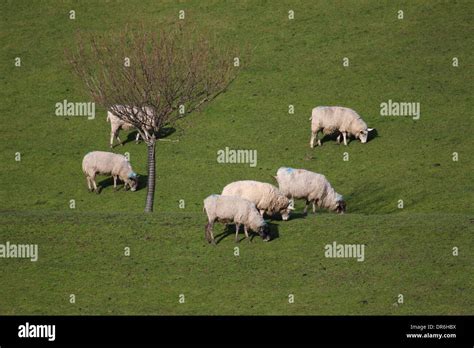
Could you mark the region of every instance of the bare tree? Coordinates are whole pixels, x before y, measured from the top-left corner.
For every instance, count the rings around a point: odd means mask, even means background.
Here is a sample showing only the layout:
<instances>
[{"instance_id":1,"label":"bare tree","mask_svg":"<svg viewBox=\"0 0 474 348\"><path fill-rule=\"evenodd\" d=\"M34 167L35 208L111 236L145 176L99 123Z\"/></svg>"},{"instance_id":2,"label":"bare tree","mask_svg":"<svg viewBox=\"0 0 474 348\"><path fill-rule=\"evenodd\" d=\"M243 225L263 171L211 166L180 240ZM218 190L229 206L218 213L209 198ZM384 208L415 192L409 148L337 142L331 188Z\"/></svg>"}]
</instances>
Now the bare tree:
<instances>
[{"instance_id":1,"label":"bare tree","mask_svg":"<svg viewBox=\"0 0 474 348\"><path fill-rule=\"evenodd\" d=\"M146 144L148 153L148 182L145 212L153 211L155 184L155 145L163 128L171 126L178 120L185 117L211 100L225 90L235 77L237 70L234 66L235 53L219 44L212 45L203 35L192 31L185 31L180 27L161 31L157 33L148 31L142 28L138 31L126 30L119 35L109 34L101 37L93 35L86 38L80 34L76 50L67 52L68 58L75 72L87 87L94 101L109 110L122 120L135 126Z\"/></svg>"}]
</instances>

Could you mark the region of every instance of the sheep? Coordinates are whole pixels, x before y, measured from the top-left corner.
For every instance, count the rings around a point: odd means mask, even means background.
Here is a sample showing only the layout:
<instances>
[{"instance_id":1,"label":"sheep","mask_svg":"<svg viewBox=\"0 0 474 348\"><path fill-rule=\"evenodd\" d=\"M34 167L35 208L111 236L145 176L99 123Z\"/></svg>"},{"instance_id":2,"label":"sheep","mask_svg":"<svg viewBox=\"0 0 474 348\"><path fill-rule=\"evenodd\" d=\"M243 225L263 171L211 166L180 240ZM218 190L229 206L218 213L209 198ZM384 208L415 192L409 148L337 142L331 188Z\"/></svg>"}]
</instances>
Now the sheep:
<instances>
[{"instance_id":1,"label":"sheep","mask_svg":"<svg viewBox=\"0 0 474 348\"><path fill-rule=\"evenodd\" d=\"M290 204L290 202L287 197L280 192L278 188L270 184L251 180L244 180L242 181L238 181L231 183L223 188L222 195L238 196L248 200L254 203L262 216L266 213L271 216L276 213L280 213L283 220L289 220L290 211L294 209Z\"/></svg>"},{"instance_id":2,"label":"sheep","mask_svg":"<svg viewBox=\"0 0 474 348\"><path fill-rule=\"evenodd\" d=\"M277 175L274 177L278 183L280 191L292 201L295 199L306 199L306 205L303 214L307 214L308 204L312 202L314 214L316 211L316 206L334 211L338 213L343 214L346 210L346 204L342 196L335 191L325 176L317 173L302 169L297 169L282 167L277 170Z\"/></svg>"},{"instance_id":3,"label":"sheep","mask_svg":"<svg viewBox=\"0 0 474 348\"><path fill-rule=\"evenodd\" d=\"M110 122L111 126L110 144L110 148L114 148L113 147L114 138L116 138L123 147L123 144L119 137L119 132L121 129L126 130L132 130L137 128L130 123L127 122L121 119L113 113L113 108L124 109L126 106L119 105L115 105L111 107L107 113L107 119L106 117L107 122ZM146 114L148 116L153 114L153 109L149 107L145 107ZM140 134L138 131L135 140L137 144L140 138ZM138 117L142 117L144 112L138 112ZM137 112L137 108L134 108L133 112ZM148 129L149 130L153 129L150 126Z\"/></svg>"},{"instance_id":4,"label":"sheep","mask_svg":"<svg viewBox=\"0 0 474 348\"><path fill-rule=\"evenodd\" d=\"M85 155L82 162L82 167L83 171L86 176L89 191L92 192L92 185L95 192L99 193L95 179L95 175L100 174L109 175L113 176L114 182L114 188L117 189L117 178L124 182L124 188L130 187L131 191L136 191L138 184L138 175L133 170L130 163L125 156L113 153L100 151L93 151Z\"/></svg>"},{"instance_id":5,"label":"sheep","mask_svg":"<svg viewBox=\"0 0 474 348\"><path fill-rule=\"evenodd\" d=\"M205 237L209 244L210 243L215 244L213 233L213 226L216 221L224 223L235 223L236 229L235 242L238 242L238 236L240 225L244 225L245 237L250 241L248 233L248 228L258 233L264 241L269 241L270 237L267 224L259 213L254 203L236 196L229 196L214 194L207 197L204 201L204 206L203 211L205 211L208 218L208 222L205 228Z\"/></svg>"},{"instance_id":6,"label":"sheep","mask_svg":"<svg viewBox=\"0 0 474 348\"><path fill-rule=\"evenodd\" d=\"M314 149L314 141L316 138L318 146L322 146L321 141L318 137L318 133L321 129L324 134L331 134L335 132L340 132L337 137L337 142L340 143L341 133L345 144L347 147L347 135L353 135L356 139L360 139L361 143L367 143L368 133L374 129L370 128L367 128L367 124L362 119L354 110L348 108L335 106L331 107L318 106L312 110L312 114L310 118L311 122L311 133L310 147Z\"/></svg>"}]
</instances>

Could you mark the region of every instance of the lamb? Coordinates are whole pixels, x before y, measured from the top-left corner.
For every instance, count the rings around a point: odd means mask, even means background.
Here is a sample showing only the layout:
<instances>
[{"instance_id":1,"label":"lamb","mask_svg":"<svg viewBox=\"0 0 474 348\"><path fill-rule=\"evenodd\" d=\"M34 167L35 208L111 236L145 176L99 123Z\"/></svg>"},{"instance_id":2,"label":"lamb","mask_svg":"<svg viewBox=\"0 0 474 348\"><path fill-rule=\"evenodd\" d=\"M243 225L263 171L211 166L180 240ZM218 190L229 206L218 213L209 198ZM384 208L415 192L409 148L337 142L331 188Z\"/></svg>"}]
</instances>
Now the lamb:
<instances>
[{"instance_id":1,"label":"lamb","mask_svg":"<svg viewBox=\"0 0 474 348\"><path fill-rule=\"evenodd\" d=\"M262 216L265 213L272 215L276 213L280 213L283 220L289 220L290 211L294 209L287 197L280 192L278 188L270 184L251 180L245 180L243 181L238 181L231 183L223 188L222 195L238 196L248 200L254 203Z\"/></svg>"},{"instance_id":2,"label":"lamb","mask_svg":"<svg viewBox=\"0 0 474 348\"><path fill-rule=\"evenodd\" d=\"M235 241L238 242L238 236L240 225L244 225L245 237L250 241L248 233L248 228L258 233L264 241L269 241L270 237L267 224L259 213L254 203L236 196L227 196L214 194L204 199L204 211L206 212L208 219L208 223L205 228L205 237L209 244L210 243L215 244L213 233L213 226L215 221L226 223L235 223L236 229Z\"/></svg>"},{"instance_id":3,"label":"lamb","mask_svg":"<svg viewBox=\"0 0 474 348\"><path fill-rule=\"evenodd\" d=\"M114 182L114 188L117 189L117 178L124 182L124 188L130 187L131 191L136 191L138 184L138 175L133 170L130 163L125 156L113 153L100 151L93 151L85 155L83 159L82 166L83 171L86 176L89 191L92 192L92 185L95 192L99 193L95 179L95 175L100 174L109 175L113 176Z\"/></svg>"},{"instance_id":4,"label":"lamb","mask_svg":"<svg viewBox=\"0 0 474 348\"><path fill-rule=\"evenodd\" d=\"M347 135L353 135L356 139L360 139L361 143L367 143L368 132L372 131L372 128L367 128L367 124L362 119L354 110L348 108L335 106L330 107L326 106L320 106L312 109L312 116L310 117L312 134L309 147L314 148L314 141L316 138L318 146L322 146L321 141L318 137L318 133L321 129L324 134L331 134L335 132L340 132L337 138L337 142L340 143L341 133L345 144L347 147Z\"/></svg>"},{"instance_id":5,"label":"lamb","mask_svg":"<svg viewBox=\"0 0 474 348\"><path fill-rule=\"evenodd\" d=\"M316 206L334 211L338 213L343 214L346 210L346 204L341 195L334 190L325 176L317 173L302 169L297 169L282 167L277 170L277 175L274 177L278 183L280 189L283 194L290 199L305 199L306 201L304 212L306 214L310 202L312 202L314 214L316 210Z\"/></svg>"},{"instance_id":6,"label":"lamb","mask_svg":"<svg viewBox=\"0 0 474 348\"><path fill-rule=\"evenodd\" d=\"M119 137L119 132L121 129L126 130L132 130L137 128L130 123L127 122L121 119L113 113L112 108L107 112L107 122L110 122L111 126L110 148L114 148L113 147L114 138L116 138L123 147L123 144ZM145 111L147 115L152 115L153 109L149 107L145 107ZM135 140L137 144L140 138L140 134L138 131ZM119 105L115 105L114 108L124 109L126 106ZM137 114L141 117L144 115L142 111ZM134 108L134 112L137 112L137 108ZM149 131L153 128L149 127Z\"/></svg>"}]
</instances>

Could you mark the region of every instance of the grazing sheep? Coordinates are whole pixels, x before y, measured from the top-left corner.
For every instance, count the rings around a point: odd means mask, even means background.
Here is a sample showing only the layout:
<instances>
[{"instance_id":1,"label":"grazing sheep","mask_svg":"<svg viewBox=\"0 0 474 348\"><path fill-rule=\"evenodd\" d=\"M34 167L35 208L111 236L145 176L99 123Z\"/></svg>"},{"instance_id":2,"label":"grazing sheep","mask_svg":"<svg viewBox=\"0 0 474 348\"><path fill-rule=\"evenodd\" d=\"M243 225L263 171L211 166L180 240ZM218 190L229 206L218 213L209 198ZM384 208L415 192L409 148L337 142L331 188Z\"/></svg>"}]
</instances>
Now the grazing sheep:
<instances>
[{"instance_id":1,"label":"grazing sheep","mask_svg":"<svg viewBox=\"0 0 474 348\"><path fill-rule=\"evenodd\" d=\"M367 128L367 124L362 119L354 110L343 107L324 107L320 106L313 109L311 118L311 127L312 133L310 143L312 149L314 146L314 140L317 139L317 145L322 146L321 141L318 137L318 133L321 129L324 134L331 134L335 132L340 132L337 138L337 142L340 143L340 136L343 136L344 143L347 147L347 138L348 134L360 139L361 143L367 143L368 132L374 130L371 128Z\"/></svg>"},{"instance_id":2,"label":"grazing sheep","mask_svg":"<svg viewBox=\"0 0 474 348\"><path fill-rule=\"evenodd\" d=\"M113 142L115 137L122 146L123 144L119 137L119 132L121 129L126 130L132 130L137 128L130 123L127 122L121 119L112 112L111 108L107 113L107 122L110 122L111 126L110 148L113 148ZM146 106L145 110L147 115L152 115L152 108ZM135 140L137 144L139 142L140 134L138 131ZM124 109L125 106L118 105L114 108ZM144 115L141 111L138 114L140 118ZM137 112L137 108L134 108L134 112ZM149 130L153 129L150 126Z\"/></svg>"},{"instance_id":3,"label":"grazing sheep","mask_svg":"<svg viewBox=\"0 0 474 348\"><path fill-rule=\"evenodd\" d=\"M124 182L124 188L130 187L131 191L136 191L138 184L138 175L133 170L130 163L125 156L113 153L100 151L93 151L95 152L90 152L83 157L82 167L83 171L86 176L89 191L92 191L92 185L95 192L99 193L95 179L96 174L110 175L113 176L114 182L114 188L117 188L117 178Z\"/></svg>"},{"instance_id":4,"label":"grazing sheep","mask_svg":"<svg viewBox=\"0 0 474 348\"><path fill-rule=\"evenodd\" d=\"M288 220L290 213L293 208L290 204L290 202L287 197L280 192L278 188L270 184L256 181L246 180L242 181L238 181L231 183L223 188L222 195L238 196L253 202L262 215L266 212L268 215L272 215L276 213L280 213L283 220Z\"/></svg>"},{"instance_id":5,"label":"grazing sheep","mask_svg":"<svg viewBox=\"0 0 474 348\"><path fill-rule=\"evenodd\" d=\"M338 213L344 213L346 209L346 204L341 195L334 190L325 176L317 173L302 169L297 169L282 167L278 169L275 178L279 185L280 191L290 199L305 199L306 201L304 212L306 214L310 201L313 205L313 212L315 214L316 206L334 211Z\"/></svg>"},{"instance_id":6,"label":"grazing sheep","mask_svg":"<svg viewBox=\"0 0 474 348\"><path fill-rule=\"evenodd\" d=\"M213 233L213 225L215 221L226 223L235 223L236 227L236 232L235 241L237 242L240 225L243 224L246 238L249 238L248 229L250 229L258 233L264 241L270 240L270 236L268 232L268 227L262 216L259 213L254 203L236 196L228 196L213 194L215 195L208 196L204 201L204 211L206 212L208 219L208 223L205 229L205 238L210 243L215 244Z\"/></svg>"}]
</instances>

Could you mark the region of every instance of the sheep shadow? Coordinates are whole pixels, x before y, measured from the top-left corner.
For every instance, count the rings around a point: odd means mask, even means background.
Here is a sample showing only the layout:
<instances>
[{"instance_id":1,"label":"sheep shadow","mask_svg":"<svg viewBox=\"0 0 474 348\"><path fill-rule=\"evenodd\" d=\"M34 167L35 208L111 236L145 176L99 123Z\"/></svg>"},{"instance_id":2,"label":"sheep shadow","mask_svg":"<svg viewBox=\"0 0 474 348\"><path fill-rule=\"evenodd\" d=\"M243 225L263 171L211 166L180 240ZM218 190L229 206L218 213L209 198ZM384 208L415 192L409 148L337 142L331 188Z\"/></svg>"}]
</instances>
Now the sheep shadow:
<instances>
[{"instance_id":1,"label":"sheep shadow","mask_svg":"<svg viewBox=\"0 0 474 348\"><path fill-rule=\"evenodd\" d=\"M374 128L373 130L368 133L368 135L367 142L368 142L378 137L379 137L379 135L377 129Z\"/></svg>"},{"instance_id":2,"label":"sheep shadow","mask_svg":"<svg viewBox=\"0 0 474 348\"><path fill-rule=\"evenodd\" d=\"M321 139L321 144L323 144L327 142L333 142L337 145L340 145L337 143L337 139L338 135L342 134L342 133L338 131L336 131L330 134L324 134ZM341 144L342 142L342 135L341 136Z\"/></svg>"},{"instance_id":3,"label":"sheep shadow","mask_svg":"<svg viewBox=\"0 0 474 348\"><path fill-rule=\"evenodd\" d=\"M324 135L321 139L321 143L323 144L330 141L335 143L335 145L341 145L345 144L343 142L342 133L338 131L332 132L334 133ZM379 136L377 130L374 128L372 131L368 132L367 142L368 142L374 139ZM347 141L348 144L355 140L358 140L353 136L348 134ZM341 133L341 142L337 144L337 138Z\"/></svg>"},{"instance_id":4,"label":"sheep shadow","mask_svg":"<svg viewBox=\"0 0 474 348\"><path fill-rule=\"evenodd\" d=\"M224 231L214 236L215 241L217 245L224 239L230 236L234 237L236 233L235 224L226 224ZM267 221L268 229L269 227L270 242L275 239L279 238L279 232L278 225ZM249 231L249 237L248 242L252 242L255 237L261 238L260 237L257 232ZM242 239L241 234L244 234L242 225L239 231L239 243L246 240L245 235Z\"/></svg>"},{"instance_id":5,"label":"sheep shadow","mask_svg":"<svg viewBox=\"0 0 474 348\"><path fill-rule=\"evenodd\" d=\"M159 130L159 132L155 134L157 139L165 138L176 132L176 129L173 127L163 127L163 128ZM131 142L135 142L136 137L138 133L138 131L133 131L127 134L127 138L119 144L116 144L114 147L118 145L124 145ZM138 143L144 142L143 141L140 136L139 142Z\"/></svg>"},{"instance_id":6,"label":"sheep shadow","mask_svg":"<svg viewBox=\"0 0 474 348\"><path fill-rule=\"evenodd\" d=\"M293 211L290 216L289 220L299 219L303 219L307 217L308 215L308 213L298 212Z\"/></svg>"},{"instance_id":7,"label":"sheep shadow","mask_svg":"<svg viewBox=\"0 0 474 348\"><path fill-rule=\"evenodd\" d=\"M295 219L299 219L304 218L308 215L301 212L297 212L293 211L293 213L292 211L288 220L289 221ZM273 216L265 214L264 216L266 220L271 219L269 220L276 221L277 221L285 223L286 221L278 214L273 215Z\"/></svg>"},{"instance_id":8,"label":"sheep shadow","mask_svg":"<svg viewBox=\"0 0 474 348\"><path fill-rule=\"evenodd\" d=\"M113 187L113 177L108 177L97 183L98 189L100 194L105 188L111 187L109 186ZM138 178L138 186L136 190L136 192L146 188L147 184L148 176L146 175L139 175ZM117 181L117 189L113 192L124 190L124 184L119 178Z\"/></svg>"}]
</instances>

